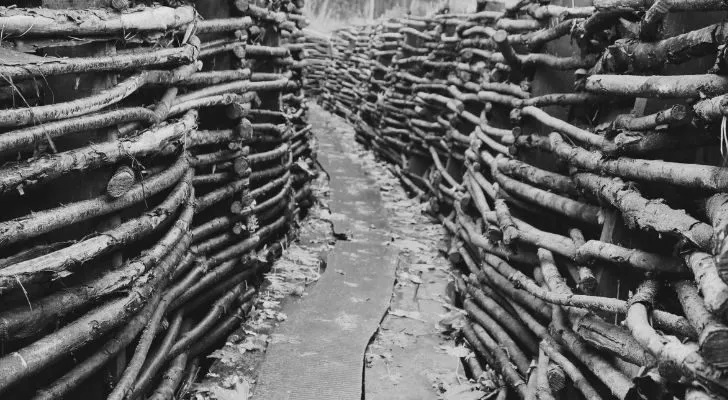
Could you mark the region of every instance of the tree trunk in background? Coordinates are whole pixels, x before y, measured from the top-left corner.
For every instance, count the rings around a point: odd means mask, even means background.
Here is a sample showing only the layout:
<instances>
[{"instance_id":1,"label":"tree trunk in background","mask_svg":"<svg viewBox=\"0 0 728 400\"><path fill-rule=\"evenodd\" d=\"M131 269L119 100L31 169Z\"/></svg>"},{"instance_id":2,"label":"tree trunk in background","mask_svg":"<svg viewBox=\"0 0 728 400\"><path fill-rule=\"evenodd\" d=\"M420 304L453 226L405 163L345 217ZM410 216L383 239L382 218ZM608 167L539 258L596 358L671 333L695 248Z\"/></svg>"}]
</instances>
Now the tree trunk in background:
<instances>
[{"instance_id":1,"label":"tree trunk in background","mask_svg":"<svg viewBox=\"0 0 728 400\"><path fill-rule=\"evenodd\" d=\"M329 15L329 0L324 0L324 2L319 10L317 17L319 20L322 19L327 19Z\"/></svg>"}]
</instances>

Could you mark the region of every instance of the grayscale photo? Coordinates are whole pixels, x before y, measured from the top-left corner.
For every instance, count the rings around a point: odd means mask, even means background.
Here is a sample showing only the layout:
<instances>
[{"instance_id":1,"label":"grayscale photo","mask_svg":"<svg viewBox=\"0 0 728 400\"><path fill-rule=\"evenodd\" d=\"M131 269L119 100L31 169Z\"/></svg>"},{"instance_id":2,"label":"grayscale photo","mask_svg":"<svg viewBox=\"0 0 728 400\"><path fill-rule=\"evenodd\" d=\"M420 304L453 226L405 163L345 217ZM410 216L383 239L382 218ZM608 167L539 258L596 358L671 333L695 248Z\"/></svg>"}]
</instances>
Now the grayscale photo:
<instances>
[{"instance_id":1,"label":"grayscale photo","mask_svg":"<svg viewBox=\"0 0 728 400\"><path fill-rule=\"evenodd\" d=\"M0 0L0 400L726 400L728 393L728 1L715 0Z\"/></svg>"}]
</instances>

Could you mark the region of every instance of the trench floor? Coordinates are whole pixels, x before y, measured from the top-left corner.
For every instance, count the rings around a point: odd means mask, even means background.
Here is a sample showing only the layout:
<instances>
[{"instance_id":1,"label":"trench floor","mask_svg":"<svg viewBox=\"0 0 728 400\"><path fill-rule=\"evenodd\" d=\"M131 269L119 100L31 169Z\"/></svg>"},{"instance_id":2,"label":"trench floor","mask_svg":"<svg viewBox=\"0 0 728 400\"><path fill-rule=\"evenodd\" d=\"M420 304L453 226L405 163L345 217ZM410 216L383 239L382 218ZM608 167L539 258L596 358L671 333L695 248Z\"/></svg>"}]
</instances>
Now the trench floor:
<instances>
[{"instance_id":1,"label":"trench floor","mask_svg":"<svg viewBox=\"0 0 728 400\"><path fill-rule=\"evenodd\" d=\"M444 228L423 213L425 205L409 198L387 166L355 141L353 130L346 121L310 103L309 119L318 143L318 161L325 175L317 187L318 203L302 225L300 237L275 265L268 279L269 291L263 292L253 318L229 339L225 347L211 356L218 359L201 386L204 397L271 400L383 399L398 400L459 399L458 393L471 394L472 386L464 375L461 359L469 352L453 342L451 321L457 320L461 312L450 306L451 273L446 254L447 243Z\"/></svg>"}]
</instances>

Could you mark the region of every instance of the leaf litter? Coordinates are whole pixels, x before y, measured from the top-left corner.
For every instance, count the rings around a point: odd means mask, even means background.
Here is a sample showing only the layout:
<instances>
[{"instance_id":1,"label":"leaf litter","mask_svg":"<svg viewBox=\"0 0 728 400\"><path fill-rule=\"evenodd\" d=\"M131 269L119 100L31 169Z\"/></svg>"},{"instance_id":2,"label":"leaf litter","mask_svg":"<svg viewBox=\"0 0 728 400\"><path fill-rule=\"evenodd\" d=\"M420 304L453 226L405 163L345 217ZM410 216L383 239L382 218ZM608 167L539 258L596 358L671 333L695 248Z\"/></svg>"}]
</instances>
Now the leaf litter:
<instances>
[{"instance_id":1,"label":"leaf litter","mask_svg":"<svg viewBox=\"0 0 728 400\"><path fill-rule=\"evenodd\" d=\"M293 297L305 297L307 289L318 281L325 267L322 256L331 249L334 241L331 219L332 215L327 208L327 200L330 190L324 174L320 174L312 188L317 200L309 210L308 215L299 225L299 234L296 240L287 247L280 258L274 262L269 272L265 274L254 305L241 327L229 336L224 346L207 356L215 361L201 383L195 384L188 398L198 400L245 400L249 399L256 383L258 369L268 345L272 343L296 343L299 339L274 333L275 326L287 319L287 315L281 311L282 306Z\"/></svg>"},{"instance_id":2,"label":"leaf litter","mask_svg":"<svg viewBox=\"0 0 728 400\"><path fill-rule=\"evenodd\" d=\"M410 198L405 194L398 180L385 164L377 160L370 151L360 150L356 156L363 163L364 169L379 184L384 206L388 212L391 240L385 244L397 248L405 262L397 267L394 299L406 289L414 286L415 303L421 300L433 301L443 307L441 313L426 316L416 309L392 307L388 312L388 317L413 320L415 324L430 326L428 335L439 335L442 344L430 350L451 357L452 363L438 370L426 369L418 372L425 375L437 397L444 400L477 400L488 399L496 395L499 383L497 375L489 370L476 382L464 376L461 360L471 357L473 353L466 347L455 344L454 339L465 324L465 311L453 306L444 293L422 296L418 291L419 287L442 280L452 281L449 261L439 252L447 247L445 227L434 223L425 213L426 205ZM415 344L417 335L406 330L387 329L386 318L367 350L365 357L366 368L370 369L379 363L384 363L386 374L384 378L396 386L402 384L403 376L398 372L396 349L404 349Z\"/></svg>"}]
</instances>

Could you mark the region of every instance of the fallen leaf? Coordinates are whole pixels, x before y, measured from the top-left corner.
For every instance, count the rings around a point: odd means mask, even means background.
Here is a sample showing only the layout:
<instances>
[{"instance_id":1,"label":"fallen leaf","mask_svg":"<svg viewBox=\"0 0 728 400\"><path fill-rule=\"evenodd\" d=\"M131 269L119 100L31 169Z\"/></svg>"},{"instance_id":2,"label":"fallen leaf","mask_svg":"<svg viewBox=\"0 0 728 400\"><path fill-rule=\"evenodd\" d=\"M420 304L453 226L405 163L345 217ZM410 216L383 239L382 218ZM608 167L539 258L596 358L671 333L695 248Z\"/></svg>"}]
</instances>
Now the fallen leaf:
<instances>
[{"instance_id":1,"label":"fallen leaf","mask_svg":"<svg viewBox=\"0 0 728 400\"><path fill-rule=\"evenodd\" d=\"M415 311L393 310L390 309L389 314L390 315L404 318L408 318L416 320L423 322L427 322L427 321L421 318L421 314L419 312Z\"/></svg>"},{"instance_id":2,"label":"fallen leaf","mask_svg":"<svg viewBox=\"0 0 728 400\"><path fill-rule=\"evenodd\" d=\"M461 345L461 346L454 347L450 346L440 346L440 349L444 350L446 354L459 358L463 358L467 357L470 353L468 349Z\"/></svg>"},{"instance_id":3,"label":"fallen leaf","mask_svg":"<svg viewBox=\"0 0 728 400\"><path fill-rule=\"evenodd\" d=\"M463 328L466 322L466 315L465 311L457 308L453 308L452 310L446 314L442 315L440 320L438 321L438 325L442 327L447 331L455 330L459 330Z\"/></svg>"},{"instance_id":4,"label":"fallen leaf","mask_svg":"<svg viewBox=\"0 0 728 400\"><path fill-rule=\"evenodd\" d=\"M243 378L242 382L240 382L234 385L233 389L227 389L217 386L211 387L211 392L217 400L246 400L250 399L250 384L246 378Z\"/></svg>"},{"instance_id":5,"label":"fallen leaf","mask_svg":"<svg viewBox=\"0 0 728 400\"><path fill-rule=\"evenodd\" d=\"M228 365L237 363L243 359L243 353L228 346L218 349L211 353L208 357L213 358L219 359L221 363Z\"/></svg>"},{"instance_id":6,"label":"fallen leaf","mask_svg":"<svg viewBox=\"0 0 728 400\"><path fill-rule=\"evenodd\" d=\"M247 337L243 343L237 345L238 349L243 353L247 351L264 351L266 347L267 339L267 335L261 335L254 337Z\"/></svg>"}]
</instances>

